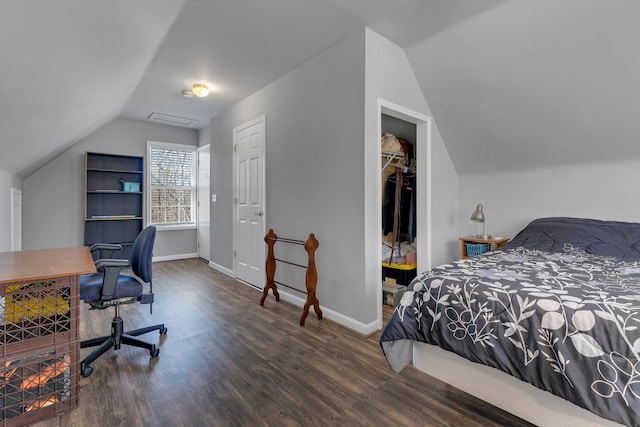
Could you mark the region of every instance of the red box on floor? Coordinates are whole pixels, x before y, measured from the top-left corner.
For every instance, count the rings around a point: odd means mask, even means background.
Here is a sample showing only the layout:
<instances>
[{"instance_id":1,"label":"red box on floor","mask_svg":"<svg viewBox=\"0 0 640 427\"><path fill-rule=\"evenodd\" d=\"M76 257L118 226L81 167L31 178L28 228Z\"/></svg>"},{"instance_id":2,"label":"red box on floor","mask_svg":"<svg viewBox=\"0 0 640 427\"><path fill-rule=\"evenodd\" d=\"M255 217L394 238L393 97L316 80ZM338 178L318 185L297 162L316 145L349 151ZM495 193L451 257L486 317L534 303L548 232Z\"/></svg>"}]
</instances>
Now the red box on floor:
<instances>
[{"instance_id":1,"label":"red box on floor","mask_svg":"<svg viewBox=\"0 0 640 427\"><path fill-rule=\"evenodd\" d=\"M5 359L1 374L3 385L1 389L0 400L2 407L0 411L0 426L22 426L69 411L77 407L78 399L79 372L77 347L73 342L65 345L37 349L31 348L27 352L14 354Z\"/></svg>"}]
</instances>

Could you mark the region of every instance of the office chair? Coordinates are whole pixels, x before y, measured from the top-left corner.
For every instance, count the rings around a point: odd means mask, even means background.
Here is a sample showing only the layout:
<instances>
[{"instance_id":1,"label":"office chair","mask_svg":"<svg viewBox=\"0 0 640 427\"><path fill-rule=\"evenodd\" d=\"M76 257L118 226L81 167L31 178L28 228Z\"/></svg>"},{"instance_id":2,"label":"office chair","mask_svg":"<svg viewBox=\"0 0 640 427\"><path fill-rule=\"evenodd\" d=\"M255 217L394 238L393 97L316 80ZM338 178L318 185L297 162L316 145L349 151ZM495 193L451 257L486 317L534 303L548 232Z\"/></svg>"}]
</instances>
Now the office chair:
<instances>
[{"instance_id":1,"label":"office chair","mask_svg":"<svg viewBox=\"0 0 640 427\"><path fill-rule=\"evenodd\" d=\"M89 376L94 372L90 364L111 348L118 351L122 344L148 349L152 358L158 356L160 350L154 345L141 340L134 337L156 330L162 335L167 334L167 328L161 324L125 332L123 330L123 322L119 315L119 305L137 303L144 304L152 304L154 300L154 295L152 291L152 255L156 232L155 226L147 226L136 238L131 249L130 260L122 259L99 259L95 261L97 273L81 276L79 280L80 299L91 306L89 310L98 309L104 309L114 306L115 314L112 322L111 335L87 340L80 343L80 348L98 347L81 361L81 375L85 377ZM109 255L122 246L111 244L96 244L91 246L92 252ZM150 288L148 293L143 293L143 286L141 282L148 283ZM134 275L125 274L120 271L125 268L131 268Z\"/></svg>"}]
</instances>

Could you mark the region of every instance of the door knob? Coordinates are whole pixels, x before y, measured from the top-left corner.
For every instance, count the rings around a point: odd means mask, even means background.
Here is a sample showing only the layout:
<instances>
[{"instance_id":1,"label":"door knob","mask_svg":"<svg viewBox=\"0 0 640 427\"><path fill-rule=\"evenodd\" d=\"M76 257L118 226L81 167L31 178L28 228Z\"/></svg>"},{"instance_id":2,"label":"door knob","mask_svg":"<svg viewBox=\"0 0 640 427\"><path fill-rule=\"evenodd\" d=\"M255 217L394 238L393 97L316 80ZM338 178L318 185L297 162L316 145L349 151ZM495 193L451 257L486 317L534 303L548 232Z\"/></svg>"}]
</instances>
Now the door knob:
<instances>
[{"instance_id":1,"label":"door knob","mask_svg":"<svg viewBox=\"0 0 640 427\"><path fill-rule=\"evenodd\" d=\"M257 216L261 216L263 215L263 211L259 210L261 211L256 211L255 214Z\"/></svg>"}]
</instances>

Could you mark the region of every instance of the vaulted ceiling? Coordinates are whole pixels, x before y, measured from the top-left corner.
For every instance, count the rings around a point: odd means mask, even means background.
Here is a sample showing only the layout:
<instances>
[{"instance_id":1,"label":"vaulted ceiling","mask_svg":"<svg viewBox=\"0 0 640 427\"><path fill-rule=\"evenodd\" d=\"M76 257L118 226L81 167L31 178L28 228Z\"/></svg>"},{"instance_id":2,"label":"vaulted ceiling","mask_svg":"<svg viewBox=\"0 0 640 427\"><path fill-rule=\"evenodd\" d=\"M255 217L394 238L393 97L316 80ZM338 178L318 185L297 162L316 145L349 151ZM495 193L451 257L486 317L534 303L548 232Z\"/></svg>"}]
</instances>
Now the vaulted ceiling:
<instances>
[{"instance_id":1,"label":"vaulted ceiling","mask_svg":"<svg viewBox=\"0 0 640 427\"><path fill-rule=\"evenodd\" d=\"M24 177L48 160L117 116L145 121L152 112L193 120L187 127L197 129L207 125L212 117L365 25L404 48L459 173L481 173L568 164L640 158L640 84L640 56L638 52L640 3L633 0L559 0L553 1L481 0L56 0L8 0L0 3L0 169ZM207 83L213 90L212 96L202 99L182 97L181 92L195 82Z\"/></svg>"}]
</instances>

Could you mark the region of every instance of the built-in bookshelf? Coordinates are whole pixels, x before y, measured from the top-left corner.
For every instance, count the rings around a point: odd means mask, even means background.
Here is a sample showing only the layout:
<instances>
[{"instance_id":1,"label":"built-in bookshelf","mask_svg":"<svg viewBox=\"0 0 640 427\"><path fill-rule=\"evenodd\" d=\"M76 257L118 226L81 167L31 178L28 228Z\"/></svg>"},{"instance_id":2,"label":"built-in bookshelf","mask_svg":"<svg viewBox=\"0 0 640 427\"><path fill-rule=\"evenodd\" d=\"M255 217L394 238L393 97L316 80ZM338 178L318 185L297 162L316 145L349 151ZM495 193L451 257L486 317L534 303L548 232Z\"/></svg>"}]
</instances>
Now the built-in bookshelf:
<instances>
[{"instance_id":1,"label":"built-in bookshelf","mask_svg":"<svg viewBox=\"0 0 640 427\"><path fill-rule=\"evenodd\" d=\"M128 258L133 242L143 227L143 174L144 158L140 156L132 156L91 152L87 152L85 159L85 216L84 245L90 245L97 243L119 243L124 247L113 255L118 258Z\"/></svg>"}]
</instances>

